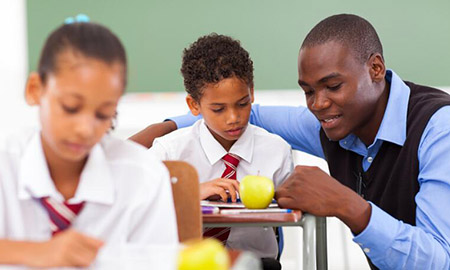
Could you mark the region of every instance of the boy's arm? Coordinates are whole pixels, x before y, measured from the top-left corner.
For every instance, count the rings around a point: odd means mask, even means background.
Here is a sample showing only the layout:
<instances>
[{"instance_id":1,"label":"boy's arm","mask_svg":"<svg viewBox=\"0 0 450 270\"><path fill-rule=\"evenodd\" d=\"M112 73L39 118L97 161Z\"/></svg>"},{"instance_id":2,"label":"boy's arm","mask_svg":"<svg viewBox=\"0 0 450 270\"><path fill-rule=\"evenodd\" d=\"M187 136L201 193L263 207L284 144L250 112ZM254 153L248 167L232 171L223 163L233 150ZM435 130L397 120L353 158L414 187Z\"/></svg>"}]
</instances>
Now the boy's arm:
<instances>
[{"instance_id":1,"label":"boy's arm","mask_svg":"<svg viewBox=\"0 0 450 270\"><path fill-rule=\"evenodd\" d=\"M42 242L20 241L0 240L0 264L19 265L24 265L32 267L59 267L66 266L85 267L90 265L94 260L103 242L69 229L58 234L48 241Z\"/></svg>"}]
</instances>

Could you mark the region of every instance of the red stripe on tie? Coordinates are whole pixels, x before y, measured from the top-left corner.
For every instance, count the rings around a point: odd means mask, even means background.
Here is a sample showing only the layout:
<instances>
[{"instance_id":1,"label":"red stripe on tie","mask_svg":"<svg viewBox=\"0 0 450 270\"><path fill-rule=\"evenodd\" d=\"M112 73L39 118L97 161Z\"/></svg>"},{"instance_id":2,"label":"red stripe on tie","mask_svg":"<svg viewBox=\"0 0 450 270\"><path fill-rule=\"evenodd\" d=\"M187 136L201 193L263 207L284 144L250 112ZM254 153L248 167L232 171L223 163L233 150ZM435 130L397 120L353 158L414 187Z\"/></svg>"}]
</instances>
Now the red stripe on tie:
<instances>
[{"instance_id":1,"label":"red stripe on tie","mask_svg":"<svg viewBox=\"0 0 450 270\"><path fill-rule=\"evenodd\" d=\"M50 226L53 235L62 231L70 227L71 224L82 209L85 203L83 202L76 204L70 204L66 202L62 203L48 197L45 197L40 199L41 204L43 205L47 212L49 216L50 221L54 226Z\"/></svg>"},{"instance_id":2,"label":"red stripe on tie","mask_svg":"<svg viewBox=\"0 0 450 270\"><path fill-rule=\"evenodd\" d=\"M222 179L223 178L233 179L236 180L236 174L237 176L236 170L240 160L239 157L233 154L229 153L227 153L222 159L225 165L225 169L222 175ZM203 237L208 238L215 238L222 242L225 245L229 235L230 231L231 228L227 227L223 228L205 228L204 232L203 233Z\"/></svg>"}]
</instances>

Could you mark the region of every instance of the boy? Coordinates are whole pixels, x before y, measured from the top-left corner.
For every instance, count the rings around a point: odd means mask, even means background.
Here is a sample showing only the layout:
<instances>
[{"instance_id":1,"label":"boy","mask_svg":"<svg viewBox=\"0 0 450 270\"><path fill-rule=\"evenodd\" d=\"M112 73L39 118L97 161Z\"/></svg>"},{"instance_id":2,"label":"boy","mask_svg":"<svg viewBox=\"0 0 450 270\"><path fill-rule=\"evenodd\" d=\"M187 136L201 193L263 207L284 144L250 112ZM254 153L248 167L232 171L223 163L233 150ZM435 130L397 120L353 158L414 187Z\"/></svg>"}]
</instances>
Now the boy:
<instances>
[{"instance_id":1,"label":"boy","mask_svg":"<svg viewBox=\"0 0 450 270\"><path fill-rule=\"evenodd\" d=\"M238 41L224 35L210 34L199 39L184 51L181 71L184 78L184 83L188 94L186 100L192 114L202 115L203 119L199 120L191 127L179 130L156 140L150 150L162 159L169 160L183 160L191 163L198 170L200 183L200 200L218 196L225 201L230 197L235 202L239 188L238 180L249 174L266 176L273 179L275 186L280 185L293 169L290 146L280 138L248 123L253 99L253 63L247 51L242 48ZM262 258L267 257L276 258L278 250L274 232L263 228L232 228L226 241L226 245L231 248L253 251ZM222 238L229 232L222 232Z\"/></svg>"}]
</instances>

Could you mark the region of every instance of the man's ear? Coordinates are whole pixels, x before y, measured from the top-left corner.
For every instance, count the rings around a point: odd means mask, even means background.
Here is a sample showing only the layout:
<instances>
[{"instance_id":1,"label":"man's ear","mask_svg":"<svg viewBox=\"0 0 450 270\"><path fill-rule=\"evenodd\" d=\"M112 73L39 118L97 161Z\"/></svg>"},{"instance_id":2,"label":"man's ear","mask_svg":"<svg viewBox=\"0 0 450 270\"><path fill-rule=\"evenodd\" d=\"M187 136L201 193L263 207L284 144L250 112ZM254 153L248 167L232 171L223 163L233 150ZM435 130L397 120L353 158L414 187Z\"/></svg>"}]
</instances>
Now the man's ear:
<instances>
[{"instance_id":1,"label":"man's ear","mask_svg":"<svg viewBox=\"0 0 450 270\"><path fill-rule=\"evenodd\" d=\"M192 96L188 94L186 98L186 101L189 108L192 114L196 116L200 114L200 105Z\"/></svg>"},{"instance_id":2,"label":"man's ear","mask_svg":"<svg viewBox=\"0 0 450 270\"><path fill-rule=\"evenodd\" d=\"M371 76L373 82L379 82L384 80L385 78L386 73L386 69L383 57L378 53L374 53L368 60L370 76Z\"/></svg>"},{"instance_id":3,"label":"man's ear","mask_svg":"<svg viewBox=\"0 0 450 270\"><path fill-rule=\"evenodd\" d=\"M40 103L40 98L42 94L43 88L43 84L39 75L37 72L32 72L29 76L26 84L25 93L25 99L28 105L32 106L35 105L39 105Z\"/></svg>"}]
</instances>

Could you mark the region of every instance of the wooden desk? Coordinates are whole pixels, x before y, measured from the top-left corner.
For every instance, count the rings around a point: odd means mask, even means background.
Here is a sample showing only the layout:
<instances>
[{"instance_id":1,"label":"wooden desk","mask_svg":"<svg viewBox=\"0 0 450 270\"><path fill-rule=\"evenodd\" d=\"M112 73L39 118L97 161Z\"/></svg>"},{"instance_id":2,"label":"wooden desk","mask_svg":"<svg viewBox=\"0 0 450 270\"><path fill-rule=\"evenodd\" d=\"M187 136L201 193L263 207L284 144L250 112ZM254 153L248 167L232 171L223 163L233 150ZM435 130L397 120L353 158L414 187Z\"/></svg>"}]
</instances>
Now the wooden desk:
<instances>
[{"instance_id":1,"label":"wooden desk","mask_svg":"<svg viewBox=\"0 0 450 270\"><path fill-rule=\"evenodd\" d=\"M301 211L294 211L291 213L259 213L237 214L203 214L203 227L256 227L254 226L271 227L299 226L303 227L303 269L323 269L327 269L327 255L326 232L326 219L307 214L302 214Z\"/></svg>"}]
</instances>

